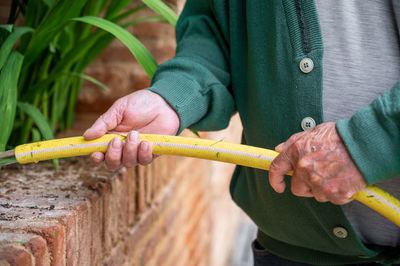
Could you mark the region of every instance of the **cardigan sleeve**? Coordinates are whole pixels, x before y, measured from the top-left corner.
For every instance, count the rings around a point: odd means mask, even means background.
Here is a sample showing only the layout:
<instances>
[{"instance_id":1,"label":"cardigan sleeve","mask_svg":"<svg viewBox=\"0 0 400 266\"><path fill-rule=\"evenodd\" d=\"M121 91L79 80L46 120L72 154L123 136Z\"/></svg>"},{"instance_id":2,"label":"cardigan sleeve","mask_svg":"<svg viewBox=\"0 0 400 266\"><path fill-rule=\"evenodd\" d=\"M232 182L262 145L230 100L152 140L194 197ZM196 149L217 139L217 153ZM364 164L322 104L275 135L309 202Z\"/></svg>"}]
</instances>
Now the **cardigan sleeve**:
<instances>
[{"instance_id":1,"label":"cardigan sleeve","mask_svg":"<svg viewBox=\"0 0 400 266\"><path fill-rule=\"evenodd\" d=\"M159 66L153 78L151 87L148 89L162 96L172 107L177 113L180 119L180 126L179 133L187 127L197 130L216 130L224 128L228 125L231 116L235 110L233 97L230 91L229 54L226 41L213 13L213 5L212 0L188 0L178 21L176 29L177 45L176 57Z\"/></svg>"},{"instance_id":2,"label":"cardigan sleeve","mask_svg":"<svg viewBox=\"0 0 400 266\"><path fill-rule=\"evenodd\" d=\"M365 178L368 184L371 184L391 179L400 176L400 80L393 88L376 99L368 106L358 111L348 120L339 120L336 125L338 131L354 161Z\"/></svg>"}]
</instances>

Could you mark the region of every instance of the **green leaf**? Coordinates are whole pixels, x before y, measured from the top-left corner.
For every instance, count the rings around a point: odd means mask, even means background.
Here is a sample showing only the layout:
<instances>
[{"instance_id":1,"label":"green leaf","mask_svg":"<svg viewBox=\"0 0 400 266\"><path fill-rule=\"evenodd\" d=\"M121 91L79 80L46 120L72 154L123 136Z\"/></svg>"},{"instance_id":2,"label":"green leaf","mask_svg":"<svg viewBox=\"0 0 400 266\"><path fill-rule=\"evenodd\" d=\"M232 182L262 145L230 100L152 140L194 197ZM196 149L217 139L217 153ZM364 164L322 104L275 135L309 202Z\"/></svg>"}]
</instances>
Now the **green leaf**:
<instances>
[{"instance_id":1,"label":"green leaf","mask_svg":"<svg viewBox=\"0 0 400 266\"><path fill-rule=\"evenodd\" d=\"M24 113L32 119L35 123L41 134L44 138L44 139L49 140L54 138L53 132L50 127L47 121L39 109L31 104L27 103L18 102L18 108Z\"/></svg>"},{"instance_id":2,"label":"green leaf","mask_svg":"<svg viewBox=\"0 0 400 266\"><path fill-rule=\"evenodd\" d=\"M164 3L160 0L142 0L147 6L163 17L171 24L174 26L176 25L178 19L178 15L172 10Z\"/></svg>"},{"instance_id":3,"label":"green leaf","mask_svg":"<svg viewBox=\"0 0 400 266\"><path fill-rule=\"evenodd\" d=\"M0 29L6 30L7 31L11 33L13 29L14 25L12 24L7 24L5 25L0 25Z\"/></svg>"},{"instance_id":4,"label":"green leaf","mask_svg":"<svg viewBox=\"0 0 400 266\"><path fill-rule=\"evenodd\" d=\"M17 163L17 161L15 157L11 157L13 158L6 158L0 159L0 170L2 166L5 165L10 164Z\"/></svg>"},{"instance_id":5,"label":"green leaf","mask_svg":"<svg viewBox=\"0 0 400 266\"><path fill-rule=\"evenodd\" d=\"M56 0L42 0L47 6L51 8L55 4Z\"/></svg>"},{"instance_id":6,"label":"green leaf","mask_svg":"<svg viewBox=\"0 0 400 266\"><path fill-rule=\"evenodd\" d=\"M23 56L19 53L13 50L5 63L2 71L0 73L0 113L2 117L1 121L0 140L0 152L4 151L12 130L16 111L17 99L17 88L18 80L23 60Z\"/></svg>"},{"instance_id":7,"label":"green leaf","mask_svg":"<svg viewBox=\"0 0 400 266\"><path fill-rule=\"evenodd\" d=\"M37 142L41 140L41 135L39 131L35 128L33 128L32 131L32 140L33 142Z\"/></svg>"},{"instance_id":8,"label":"green leaf","mask_svg":"<svg viewBox=\"0 0 400 266\"><path fill-rule=\"evenodd\" d=\"M118 15L121 10L122 10L133 1L130 0L112 0L107 10L107 12L105 16L106 19L112 19Z\"/></svg>"},{"instance_id":9,"label":"green leaf","mask_svg":"<svg viewBox=\"0 0 400 266\"><path fill-rule=\"evenodd\" d=\"M200 137L199 133L198 132L198 131L190 129L190 131L198 137Z\"/></svg>"},{"instance_id":10,"label":"green leaf","mask_svg":"<svg viewBox=\"0 0 400 266\"><path fill-rule=\"evenodd\" d=\"M130 9L127 11L121 14L114 18L110 19L113 22L118 22L126 18L134 13L135 13L146 7L146 5L142 4L144 5L140 5L134 8Z\"/></svg>"},{"instance_id":11,"label":"green leaf","mask_svg":"<svg viewBox=\"0 0 400 266\"><path fill-rule=\"evenodd\" d=\"M166 22L166 21L163 17L159 16L153 16L149 17L146 17L133 19L129 21L123 23L121 26L125 28L130 26L136 24L144 22Z\"/></svg>"},{"instance_id":12,"label":"green leaf","mask_svg":"<svg viewBox=\"0 0 400 266\"><path fill-rule=\"evenodd\" d=\"M54 6L41 21L40 25L36 29L34 34L27 48L25 56L24 69L30 66L35 60L41 56L44 50L48 47L50 43L65 25L68 20L80 14L84 5L86 4L87 0L81 0L77 1L58 1Z\"/></svg>"},{"instance_id":13,"label":"green leaf","mask_svg":"<svg viewBox=\"0 0 400 266\"><path fill-rule=\"evenodd\" d=\"M72 73L68 73L68 75L74 76L88 81L100 87L106 91L110 91L110 88L106 85L98 80L90 76L83 74L84 73L70 72Z\"/></svg>"},{"instance_id":14,"label":"green leaf","mask_svg":"<svg viewBox=\"0 0 400 266\"><path fill-rule=\"evenodd\" d=\"M0 48L0 70L1 70L7 58L12 50L13 47L19 38L24 34L33 31L33 29L28 27L18 27L14 29L14 30L8 37L4 42Z\"/></svg>"},{"instance_id":15,"label":"green leaf","mask_svg":"<svg viewBox=\"0 0 400 266\"><path fill-rule=\"evenodd\" d=\"M87 16L87 17L74 18L73 20L78 21L84 22L95 26L100 28L110 33L119 39L123 43L125 44L150 77L151 78L154 74L157 67L157 64L154 58L151 54L143 45L138 39L133 36L127 31L118 25L104 19L96 17Z\"/></svg>"}]
</instances>

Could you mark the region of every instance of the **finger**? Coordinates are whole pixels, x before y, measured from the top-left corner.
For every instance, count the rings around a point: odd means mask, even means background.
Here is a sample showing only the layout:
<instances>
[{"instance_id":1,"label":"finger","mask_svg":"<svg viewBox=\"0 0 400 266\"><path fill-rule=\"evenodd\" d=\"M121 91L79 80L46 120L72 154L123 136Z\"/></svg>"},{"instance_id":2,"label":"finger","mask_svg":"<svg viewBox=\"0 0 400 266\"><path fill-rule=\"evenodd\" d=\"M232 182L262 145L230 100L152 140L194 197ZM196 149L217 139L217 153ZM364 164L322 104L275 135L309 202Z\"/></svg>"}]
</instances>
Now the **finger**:
<instances>
[{"instance_id":1,"label":"finger","mask_svg":"<svg viewBox=\"0 0 400 266\"><path fill-rule=\"evenodd\" d=\"M278 193L283 193L285 189L286 185L284 179L284 175L293 169L292 164L288 155L286 151L284 152L283 152L274 159L271 164L270 169L269 176L269 180L270 184L274 190Z\"/></svg>"},{"instance_id":2,"label":"finger","mask_svg":"<svg viewBox=\"0 0 400 266\"><path fill-rule=\"evenodd\" d=\"M287 141L280 144L275 147L275 150L278 152L282 152L289 148L289 147L301 137L303 136L305 132L300 132L291 136Z\"/></svg>"},{"instance_id":3,"label":"finger","mask_svg":"<svg viewBox=\"0 0 400 266\"><path fill-rule=\"evenodd\" d=\"M330 199L329 201L334 204L337 205L343 205L348 203L354 200L355 199L351 197L349 198L338 198Z\"/></svg>"},{"instance_id":4,"label":"finger","mask_svg":"<svg viewBox=\"0 0 400 266\"><path fill-rule=\"evenodd\" d=\"M302 197L314 197L310 188L301 178L296 175L299 173L296 173L292 176L291 181L291 190L294 195Z\"/></svg>"},{"instance_id":5,"label":"finger","mask_svg":"<svg viewBox=\"0 0 400 266\"><path fill-rule=\"evenodd\" d=\"M95 152L90 155L90 158L93 164L98 165L100 165L104 160L104 154L101 152Z\"/></svg>"},{"instance_id":6,"label":"finger","mask_svg":"<svg viewBox=\"0 0 400 266\"><path fill-rule=\"evenodd\" d=\"M87 129L83 135L85 139L89 140L94 139L100 137L110 131L117 127L120 122L121 122L123 109L120 105L123 105L118 101L116 101L110 108L107 112L100 116L89 129Z\"/></svg>"},{"instance_id":7,"label":"finger","mask_svg":"<svg viewBox=\"0 0 400 266\"><path fill-rule=\"evenodd\" d=\"M123 144L122 140L118 137L115 137L110 143L108 147L107 154L106 152L105 159L106 167L110 170L116 170L120 166L122 154Z\"/></svg>"},{"instance_id":8,"label":"finger","mask_svg":"<svg viewBox=\"0 0 400 266\"><path fill-rule=\"evenodd\" d=\"M284 151L283 150L284 143L285 142L281 143L275 147L275 151L280 152Z\"/></svg>"},{"instance_id":9,"label":"finger","mask_svg":"<svg viewBox=\"0 0 400 266\"><path fill-rule=\"evenodd\" d=\"M124 146L122 160L123 165L128 168L134 167L137 163L137 161L138 147L140 142L140 138L138 132L136 131L131 131L128 135Z\"/></svg>"},{"instance_id":10,"label":"finger","mask_svg":"<svg viewBox=\"0 0 400 266\"><path fill-rule=\"evenodd\" d=\"M142 165L146 165L151 163L153 159L152 152L152 148L150 143L146 141L142 141L139 146L138 159L139 163Z\"/></svg>"},{"instance_id":11,"label":"finger","mask_svg":"<svg viewBox=\"0 0 400 266\"><path fill-rule=\"evenodd\" d=\"M344 187L343 188L337 180L330 180L324 185L323 192L328 200L329 201L337 205L342 205L348 203L353 200L353 197L356 192L355 193L353 189L348 190L348 185Z\"/></svg>"},{"instance_id":12,"label":"finger","mask_svg":"<svg viewBox=\"0 0 400 266\"><path fill-rule=\"evenodd\" d=\"M308 183L309 175L309 168L308 170L309 164L304 160L306 159L302 158L298 162L291 179L291 190L294 195L304 197L313 197L312 193L311 188Z\"/></svg>"},{"instance_id":13,"label":"finger","mask_svg":"<svg viewBox=\"0 0 400 266\"><path fill-rule=\"evenodd\" d=\"M329 201L326 195L317 191L312 190L312 193L315 199L319 202L327 202Z\"/></svg>"}]
</instances>

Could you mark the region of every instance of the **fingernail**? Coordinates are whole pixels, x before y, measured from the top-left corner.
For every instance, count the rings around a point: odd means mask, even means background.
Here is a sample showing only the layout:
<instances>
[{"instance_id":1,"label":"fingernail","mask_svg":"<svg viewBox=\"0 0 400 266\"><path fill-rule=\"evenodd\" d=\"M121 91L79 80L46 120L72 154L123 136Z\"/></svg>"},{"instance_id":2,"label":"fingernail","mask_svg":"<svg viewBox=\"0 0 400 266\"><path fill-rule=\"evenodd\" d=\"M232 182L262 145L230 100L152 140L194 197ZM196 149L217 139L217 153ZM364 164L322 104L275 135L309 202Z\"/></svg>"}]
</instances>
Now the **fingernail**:
<instances>
[{"instance_id":1,"label":"fingernail","mask_svg":"<svg viewBox=\"0 0 400 266\"><path fill-rule=\"evenodd\" d=\"M99 154L94 154L93 156L95 160L99 161L102 160L102 156Z\"/></svg>"},{"instance_id":2,"label":"fingernail","mask_svg":"<svg viewBox=\"0 0 400 266\"><path fill-rule=\"evenodd\" d=\"M83 136L86 136L91 130L92 129L87 129L83 134Z\"/></svg>"},{"instance_id":3,"label":"fingernail","mask_svg":"<svg viewBox=\"0 0 400 266\"><path fill-rule=\"evenodd\" d=\"M146 152L148 150L149 144L146 142L142 142L140 146L141 153L142 152Z\"/></svg>"},{"instance_id":4,"label":"fingernail","mask_svg":"<svg viewBox=\"0 0 400 266\"><path fill-rule=\"evenodd\" d=\"M139 135L137 131L131 131L128 135L128 139L129 141L138 142L138 139Z\"/></svg>"},{"instance_id":5,"label":"fingernail","mask_svg":"<svg viewBox=\"0 0 400 266\"><path fill-rule=\"evenodd\" d=\"M275 151L280 152L282 151L283 143L280 144L275 147Z\"/></svg>"},{"instance_id":6,"label":"fingernail","mask_svg":"<svg viewBox=\"0 0 400 266\"><path fill-rule=\"evenodd\" d=\"M122 142L120 138L115 138L112 145L113 148L118 148L118 149L122 147Z\"/></svg>"}]
</instances>

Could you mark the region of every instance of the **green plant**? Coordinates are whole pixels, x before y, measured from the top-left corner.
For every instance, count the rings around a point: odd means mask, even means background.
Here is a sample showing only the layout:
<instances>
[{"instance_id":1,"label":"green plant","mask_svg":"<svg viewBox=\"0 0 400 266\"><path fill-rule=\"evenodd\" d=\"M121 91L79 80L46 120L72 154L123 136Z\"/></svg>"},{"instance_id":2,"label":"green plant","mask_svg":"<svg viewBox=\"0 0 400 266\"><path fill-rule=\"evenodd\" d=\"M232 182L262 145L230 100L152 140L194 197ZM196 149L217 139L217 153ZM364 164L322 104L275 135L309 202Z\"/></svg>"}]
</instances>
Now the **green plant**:
<instances>
[{"instance_id":1,"label":"green plant","mask_svg":"<svg viewBox=\"0 0 400 266\"><path fill-rule=\"evenodd\" d=\"M66 129L72 125L74 118L74 109L79 91L84 78L104 87L100 82L83 74L84 69L106 48L115 37L121 40L129 49L150 77L154 74L157 64L150 52L137 39L123 28L145 21L166 21L174 25L177 20L177 15L165 4L160 0L142 0L144 4L129 8L131 0L13 0L10 13L8 24L0 26L0 112L2 116L0 124L2 128L0 132L0 152L19 144L34 140L51 139L58 130ZM144 8L152 8L159 16L129 19L130 15ZM19 15L23 15L23 27L16 27L15 23Z\"/></svg>"}]
</instances>

